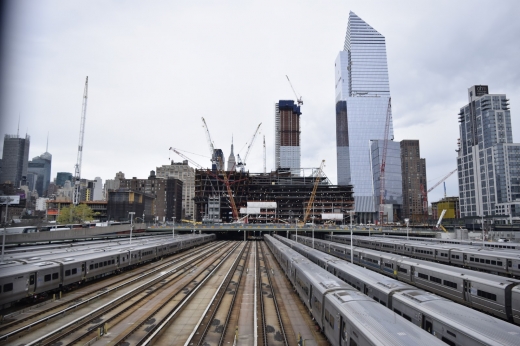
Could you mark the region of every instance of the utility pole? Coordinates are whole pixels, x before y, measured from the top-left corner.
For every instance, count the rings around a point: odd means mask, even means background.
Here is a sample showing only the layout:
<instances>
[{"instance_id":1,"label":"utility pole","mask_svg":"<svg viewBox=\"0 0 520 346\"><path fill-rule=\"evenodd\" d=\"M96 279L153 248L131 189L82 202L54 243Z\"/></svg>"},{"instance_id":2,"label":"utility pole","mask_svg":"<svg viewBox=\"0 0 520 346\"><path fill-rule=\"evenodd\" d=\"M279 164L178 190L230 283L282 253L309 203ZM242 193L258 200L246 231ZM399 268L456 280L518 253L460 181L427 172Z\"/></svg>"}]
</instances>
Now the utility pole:
<instances>
[{"instance_id":1,"label":"utility pole","mask_svg":"<svg viewBox=\"0 0 520 346\"><path fill-rule=\"evenodd\" d=\"M80 203L80 188L81 172L82 156L84 139L85 123L87 107L88 91L88 75L86 79L83 98L82 110L79 139L78 147L77 162L75 166L74 188L73 197L73 204L76 206Z\"/></svg>"}]
</instances>

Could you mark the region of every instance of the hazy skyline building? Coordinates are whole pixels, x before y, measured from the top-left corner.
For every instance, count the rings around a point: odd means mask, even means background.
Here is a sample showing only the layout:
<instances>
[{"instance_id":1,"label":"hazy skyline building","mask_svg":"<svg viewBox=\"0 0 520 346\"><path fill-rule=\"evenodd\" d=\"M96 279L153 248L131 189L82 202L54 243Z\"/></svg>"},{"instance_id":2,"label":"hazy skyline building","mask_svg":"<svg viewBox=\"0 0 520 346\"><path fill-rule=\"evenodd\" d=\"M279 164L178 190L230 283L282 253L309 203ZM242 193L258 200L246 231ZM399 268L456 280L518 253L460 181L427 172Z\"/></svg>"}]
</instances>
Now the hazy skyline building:
<instances>
[{"instance_id":1,"label":"hazy skyline building","mask_svg":"<svg viewBox=\"0 0 520 346\"><path fill-rule=\"evenodd\" d=\"M230 156L229 154L227 165L227 171L234 171L236 168L236 162L234 154L234 150L233 139L232 137L231 149Z\"/></svg>"},{"instance_id":2,"label":"hazy skyline building","mask_svg":"<svg viewBox=\"0 0 520 346\"><path fill-rule=\"evenodd\" d=\"M65 183L65 181L69 180L71 183L73 180L73 174L69 172L58 172L56 178L55 182L57 186L64 187Z\"/></svg>"},{"instance_id":3,"label":"hazy skyline building","mask_svg":"<svg viewBox=\"0 0 520 346\"><path fill-rule=\"evenodd\" d=\"M468 89L468 104L461 108L459 114L459 123L460 141L457 160L460 206L461 218L470 217L477 219L481 217L493 217L504 222L513 222L513 218L520 221L520 143L513 143L511 115L509 108L509 101L505 94L489 94L488 85L475 85Z\"/></svg>"},{"instance_id":4,"label":"hazy skyline building","mask_svg":"<svg viewBox=\"0 0 520 346\"><path fill-rule=\"evenodd\" d=\"M35 157L30 161L28 163L28 174L32 173L37 176L36 183L33 189L37 191L39 197L47 196L47 191L51 178L52 155L47 151L39 156Z\"/></svg>"},{"instance_id":5,"label":"hazy skyline building","mask_svg":"<svg viewBox=\"0 0 520 346\"><path fill-rule=\"evenodd\" d=\"M301 151L300 134L300 117L301 115L300 106L295 104L293 100L281 100L275 104L275 169L290 169L295 176L300 174Z\"/></svg>"},{"instance_id":6,"label":"hazy skyline building","mask_svg":"<svg viewBox=\"0 0 520 346\"><path fill-rule=\"evenodd\" d=\"M24 139L18 136L20 135L10 135L6 134L4 138L3 154L2 159L2 169L0 173L0 183L11 182L15 188L19 187L21 182L26 179L27 175L29 151L30 145L30 138L27 134Z\"/></svg>"},{"instance_id":7,"label":"hazy skyline building","mask_svg":"<svg viewBox=\"0 0 520 346\"><path fill-rule=\"evenodd\" d=\"M345 185L352 184L354 188L355 209L359 222L372 222L378 209L378 203L375 199L370 145L372 140L384 139L386 118L390 100L390 92L386 53L385 37L360 18L354 13L350 11L344 46L344 50L339 53L335 62L336 137L337 143L337 169L338 185ZM389 140L393 139L393 126L391 121L389 127Z\"/></svg>"}]
</instances>

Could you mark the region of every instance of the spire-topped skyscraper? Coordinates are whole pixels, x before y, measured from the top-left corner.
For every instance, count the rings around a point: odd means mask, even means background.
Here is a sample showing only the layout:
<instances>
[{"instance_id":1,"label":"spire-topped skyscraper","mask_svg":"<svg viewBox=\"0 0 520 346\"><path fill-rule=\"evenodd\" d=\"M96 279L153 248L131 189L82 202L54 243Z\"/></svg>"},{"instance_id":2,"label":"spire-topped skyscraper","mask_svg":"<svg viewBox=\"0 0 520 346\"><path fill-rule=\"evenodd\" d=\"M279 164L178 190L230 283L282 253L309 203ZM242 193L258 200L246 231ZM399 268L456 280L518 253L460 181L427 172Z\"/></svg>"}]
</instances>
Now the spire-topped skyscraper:
<instances>
[{"instance_id":1,"label":"spire-topped skyscraper","mask_svg":"<svg viewBox=\"0 0 520 346\"><path fill-rule=\"evenodd\" d=\"M371 141L384 139L386 116L389 103L390 93L386 54L385 37L373 28L354 13L350 11L344 46L344 50L340 52L336 59L335 66L336 120L337 156L337 169L338 185L354 185L355 209L359 222L367 223L375 220L377 210L374 187L370 147ZM393 139L393 126L390 122L389 139Z\"/></svg>"},{"instance_id":2,"label":"spire-topped skyscraper","mask_svg":"<svg viewBox=\"0 0 520 346\"><path fill-rule=\"evenodd\" d=\"M231 151L228 159L227 166L227 171L234 171L236 168L236 163L234 153L233 137L232 136Z\"/></svg>"}]
</instances>

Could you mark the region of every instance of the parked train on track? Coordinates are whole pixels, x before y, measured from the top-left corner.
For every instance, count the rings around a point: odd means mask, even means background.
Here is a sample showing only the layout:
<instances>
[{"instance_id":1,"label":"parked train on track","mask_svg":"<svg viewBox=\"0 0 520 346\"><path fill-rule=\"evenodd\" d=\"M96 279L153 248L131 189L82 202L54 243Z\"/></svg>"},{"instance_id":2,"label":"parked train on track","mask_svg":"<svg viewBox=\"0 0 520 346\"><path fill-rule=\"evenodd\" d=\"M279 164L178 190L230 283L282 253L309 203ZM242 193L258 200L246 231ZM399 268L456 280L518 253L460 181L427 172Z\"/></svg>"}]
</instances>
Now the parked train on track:
<instances>
[{"instance_id":1,"label":"parked train on track","mask_svg":"<svg viewBox=\"0 0 520 346\"><path fill-rule=\"evenodd\" d=\"M520 332L520 327L461 305L449 300L388 277L378 273L347 262L322 251L294 241L289 240L284 237L274 236L278 239L310 260L351 285L404 318L434 335L449 345L463 346L468 345L517 345ZM309 238L298 236L299 241L307 242ZM315 241L315 246L319 243L330 243L322 240Z\"/></svg>"},{"instance_id":2,"label":"parked train on track","mask_svg":"<svg viewBox=\"0 0 520 346\"><path fill-rule=\"evenodd\" d=\"M76 254L68 253L57 253L54 258L46 256L44 261L31 262L26 264L18 263L12 263L0 266L0 307L27 298L36 298L40 295L52 293L66 289L73 284L77 284L112 274L140 264L154 260L215 240L216 236L212 234L180 236L174 239L168 238L161 242L151 242L147 244L137 244L130 248L124 249L106 249L100 243L98 252Z\"/></svg>"},{"instance_id":3,"label":"parked train on track","mask_svg":"<svg viewBox=\"0 0 520 346\"><path fill-rule=\"evenodd\" d=\"M264 239L300 297L332 345L349 346L379 345L383 346L400 345L444 345L441 341L384 307L335 276L310 261L279 241L268 235L264 235Z\"/></svg>"}]
</instances>

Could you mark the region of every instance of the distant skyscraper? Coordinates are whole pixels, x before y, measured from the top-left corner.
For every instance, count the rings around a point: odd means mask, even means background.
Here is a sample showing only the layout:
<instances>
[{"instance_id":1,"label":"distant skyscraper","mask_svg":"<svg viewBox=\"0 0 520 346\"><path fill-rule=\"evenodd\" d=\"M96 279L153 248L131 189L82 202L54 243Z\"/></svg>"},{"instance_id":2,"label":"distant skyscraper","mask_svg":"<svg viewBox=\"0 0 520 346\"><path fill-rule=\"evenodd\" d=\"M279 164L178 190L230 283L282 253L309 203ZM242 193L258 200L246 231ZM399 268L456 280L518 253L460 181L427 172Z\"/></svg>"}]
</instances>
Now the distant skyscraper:
<instances>
[{"instance_id":1,"label":"distant skyscraper","mask_svg":"<svg viewBox=\"0 0 520 346\"><path fill-rule=\"evenodd\" d=\"M36 184L34 188L38 193L39 196L42 197L46 196L49 183L50 183L51 170L52 160L52 155L46 151L46 152L39 156L35 157L30 161L28 163L28 173L34 173L37 177Z\"/></svg>"},{"instance_id":2,"label":"distant skyscraper","mask_svg":"<svg viewBox=\"0 0 520 346\"><path fill-rule=\"evenodd\" d=\"M338 185L354 185L355 208L359 221L365 223L373 220L378 209L374 191L370 144L372 140L384 139L386 116L389 103L390 93L387 66L385 38L379 33L355 14L350 11L344 47L336 59L335 68L336 114L337 166ZM390 122L389 139L393 139L393 126Z\"/></svg>"},{"instance_id":3,"label":"distant skyscraper","mask_svg":"<svg viewBox=\"0 0 520 346\"><path fill-rule=\"evenodd\" d=\"M469 103L460 109L459 118L460 144L457 161L461 218L472 217L477 219L483 216L493 216L506 222L514 221L512 219L520 220L520 143L513 143L511 117L508 100L505 94L489 94L487 85L475 85L468 89Z\"/></svg>"},{"instance_id":4,"label":"distant skyscraper","mask_svg":"<svg viewBox=\"0 0 520 346\"><path fill-rule=\"evenodd\" d=\"M73 182L73 174L69 172L58 172L56 177L56 181L55 182L57 186L64 187L65 185L65 181L70 180L68 181Z\"/></svg>"},{"instance_id":5,"label":"distant skyscraper","mask_svg":"<svg viewBox=\"0 0 520 346\"><path fill-rule=\"evenodd\" d=\"M236 168L236 162L234 154L233 145L233 140L232 138L231 151L228 159L227 166L227 170L230 171L234 171Z\"/></svg>"},{"instance_id":6,"label":"distant skyscraper","mask_svg":"<svg viewBox=\"0 0 520 346\"><path fill-rule=\"evenodd\" d=\"M5 135L4 141L2 161L2 168L0 180L0 183L11 182L15 187L19 187L22 177L26 178L27 174L30 142L30 138L27 134L25 138L21 138L17 135Z\"/></svg>"},{"instance_id":7,"label":"distant skyscraper","mask_svg":"<svg viewBox=\"0 0 520 346\"><path fill-rule=\"evenodd\" d=\"M103 191L103 185L102 180L100 177L96 177L93 182L93 193L92 200L95 201L100 201L104 200Z\"/></svg>"},{"instance_id":8,"label":"distant skyscraper","mask_svg":"<svg viewBox=\"0 0 520 346\"><path fill-rule=\"evenodd\" d=\"M301 156L300 137L300 118L301 114L300 107L294 104L294 101L290 100L280 100L275 106L275 163L276 169L282 168L289 169L296 175L300 175L300 160Z\"/></svg>"},{"instance_id":9,"label":"distant skyscraper","mask_svg":"<svg viewBox=\"0 0 520 346\"><path fill-rule=\"evenodd\" d=\"M403 140L400 142L401 154L402 180L403 202L402 217L417 221L423 221L427 213L427 206L428 204L426 196L426 205L425 207L422 198L422 190L427 191L426 168L425 159L420 157L420 151L419 140Z\"/></svg>"},{"instance_id":10,"label":"distant skyscraper","mask_svg":"<svg viewBox=\"0 0 520 346\"><path fill-rule=\"evenodd\" d=\"M187 159L182 162L175 163L171 160L171 165L164 165L160 167L157 167L157 178L175 178L181 180L183 184L182 191L182 208L184 217L190 220L195 217L195 206L194 202L195 194L195 168L189 167Z\"/></svg>"}]
</instances>

